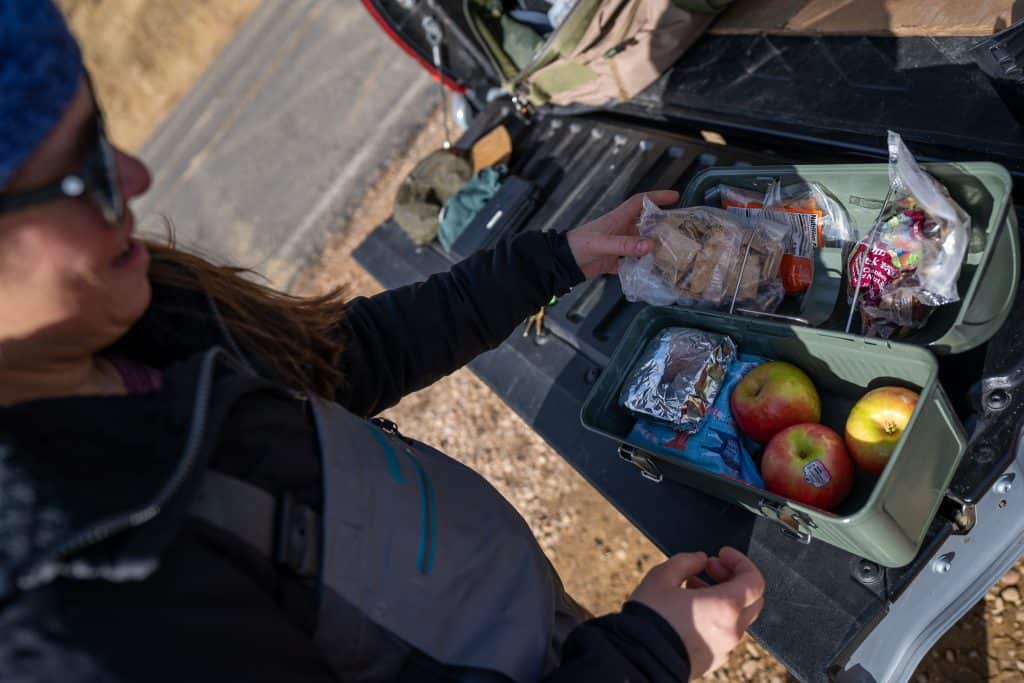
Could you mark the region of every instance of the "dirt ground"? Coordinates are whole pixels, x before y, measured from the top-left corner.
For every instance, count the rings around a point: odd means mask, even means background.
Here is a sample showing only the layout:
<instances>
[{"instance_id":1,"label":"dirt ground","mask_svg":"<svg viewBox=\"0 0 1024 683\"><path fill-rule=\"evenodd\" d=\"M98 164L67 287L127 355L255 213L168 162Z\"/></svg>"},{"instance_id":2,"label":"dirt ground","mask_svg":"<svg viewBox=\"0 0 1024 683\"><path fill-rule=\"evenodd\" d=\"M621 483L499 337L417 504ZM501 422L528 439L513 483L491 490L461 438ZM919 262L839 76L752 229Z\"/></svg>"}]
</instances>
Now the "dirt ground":
<instances>
[{"instance_id":1,"label":"dirt ground","mask_svg":"<svg viewBox=\"0 0 1024 683\"><path fill-rule=\"evenodd\" d=\"M111 138L117 144L129 150L138 150L152 131L186 92L232 37L238 27L259 4L258 0L57 0L82 46L83 53L108 121Z\"/></svg>"},{"instance_id":2,"label":"dirt ground","mask_svg":"<svg viewBox=\"0 0 1024 683\"><path fill-rule=\"evenodd\" d=\"M463 370L408 398L386 414L406 432L440 448L484 474L523 514L574 596L596 614L616 609L646 571L663 556L633 527L470 372ZM137 149L222 48L259 0L59 0L80 40L107 113L114 139L127 149ZM1024 608L1021 591L1022 562L939 642L911 679L918 682L1024 681ZM351 250L389 214L397 184L418 159L441 144L439 116L430 119L413 145L387 169L302 283L300 290L311 294L337 284L347 284L354 295L378 292L381 287L350 258ZM784 668L748 638L711 680L780 683L788 678Z\"/></svg>"}]
</instances>

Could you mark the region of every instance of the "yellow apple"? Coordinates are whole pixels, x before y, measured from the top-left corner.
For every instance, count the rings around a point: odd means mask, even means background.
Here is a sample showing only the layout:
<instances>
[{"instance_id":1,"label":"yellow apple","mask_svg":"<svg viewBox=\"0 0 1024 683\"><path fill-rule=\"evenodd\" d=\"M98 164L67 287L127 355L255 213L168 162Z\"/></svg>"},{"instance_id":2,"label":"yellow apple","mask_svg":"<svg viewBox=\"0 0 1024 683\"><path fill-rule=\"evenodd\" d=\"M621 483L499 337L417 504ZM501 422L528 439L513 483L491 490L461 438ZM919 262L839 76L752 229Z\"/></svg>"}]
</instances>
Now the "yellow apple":
<instances>
[{"instance_id":1,"label":"yellow apple","mask_svg":"<svg viewBox=\"0 0 1024 683\"><path fill-rule=\"evenodd\" d=\"M855 404L848 417L845 428L845 439L849 453L860 468L875 475L883 471L890 456L895 449L915 409L919 396L916 392L900 387L880 387L868 392Z\"/></svg>"}]
</instances>

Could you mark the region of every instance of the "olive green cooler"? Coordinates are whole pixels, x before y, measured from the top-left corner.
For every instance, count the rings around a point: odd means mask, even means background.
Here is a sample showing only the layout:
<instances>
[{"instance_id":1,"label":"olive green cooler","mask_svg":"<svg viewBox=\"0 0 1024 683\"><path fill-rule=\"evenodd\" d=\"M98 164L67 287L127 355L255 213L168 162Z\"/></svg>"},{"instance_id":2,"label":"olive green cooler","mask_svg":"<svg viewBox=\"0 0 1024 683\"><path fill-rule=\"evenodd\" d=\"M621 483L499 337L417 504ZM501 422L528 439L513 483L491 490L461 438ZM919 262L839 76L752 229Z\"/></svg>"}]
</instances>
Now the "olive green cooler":
<instances>
[{"instance_id":1,"label":"olive green cooler","mask_svg":"<svg viewBox=\"0 0 1024 683\"><path fill-rule=\"evenodd\" d=\"M914 558L965 449L966 437L937 378L938 366L933 354L923 348L799 326L681 308L649 306L637 315L585 403L581 415L583 425L624 445L620 453L637 463L649 478L664 476L739 505L778 522L787 533L807 542L812 537L888 567L904 566ZM905 432L880 478L858 472L854 490L834 513L796 503L756 487L694 467L680 459L644 451L625 442L637 419L617 402L622 385L648 341L662 328L680 326L730 335L742 352L788 361L803 369L814 381L822 400L822 422L842 434L848 412L865 392L878 386L901 385L919 392L921 397Z\"/></svg>"},{"instance_id":2,"label":"olive green cooler","mask_svg":"<svg viewBox=\"0 0 1024 683\"><path fill-rule=\"evenodd\" d=\"M799 300L788 299L775 314L706 312L674 306L645 308L638 314L582 408L583 425L620 443L620 454L635 463L649 479L666 477L743 506L754 513L777 521L786 533L806 543L813 537L885 566L905 566L915 557L944 496L966 446L966 435L937 378L938 364L935 355L962 353L987 342L1004 323L1011 309L1020 277L1019 233L1011 203L1012 180L1004 167L986 162L921 164L949 190L951 196L972 218L972 236L958 282L960 301L937 309L924 327L896 342L859 337L859 316L854 315L850 335L844 332L850 308L847 302L845 265L850 246L826 246L818 251L813 282L807 294ZM831 513L788 500L739 481L716 475L672 457L649 452L625 442L637 418L617 404L622 384L650 338L668 326L682 326L730 335L742 352L792 362L810 375L822 398L822 422L842 435L851 406L867 391L878 386L901 385L920 392L920 400L905 433L880 478L859 471L851 496ZM763 191L774 178L786 185L802 181L820 183L848 212L855 240L872 228L886 196L889 182L887 164L814 165L713 167L694 176L682 196L683 206L703 205L706 192L718 183Z\"/></svg>"}]
</instances>

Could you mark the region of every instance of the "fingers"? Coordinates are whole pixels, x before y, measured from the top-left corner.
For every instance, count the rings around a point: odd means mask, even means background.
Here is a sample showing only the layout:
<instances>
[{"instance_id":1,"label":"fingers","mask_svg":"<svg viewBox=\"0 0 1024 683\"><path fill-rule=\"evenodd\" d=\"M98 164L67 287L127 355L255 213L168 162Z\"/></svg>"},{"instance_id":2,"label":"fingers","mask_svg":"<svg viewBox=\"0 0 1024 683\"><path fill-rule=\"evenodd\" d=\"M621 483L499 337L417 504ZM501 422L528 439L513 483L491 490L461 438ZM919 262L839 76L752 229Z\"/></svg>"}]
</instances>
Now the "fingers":
<instances>
[{"instance_id":1,"label":"fingers","mask_svg":"<svg viewBox=\"0 0 1024 683\"><path fill-rule=\"evenodd\" d=\"M735 574L741 571L752 571L759 574L759 571L753 563L748 557L738 550L729 546L724 546L719 550L718 558L726 568Z\"/></svg>"},{"instance_id":2,"label":"fingers","mask_svg":"<svg viewBox=\"0 0 1024 683\"><path fill-rule=\"evenodd\" d=\"M732 572L732 577L725 581L711 588L741 608L746 608L752 605L763 597L765 586L764 580L760 572L752 562L744 555L733 548L725 547L719 552L719 557L724 567Z\"/></svg>"},{"instance_id":3,"label":"fingers","mask_svg":"<svg viewBox=\"0 0 1024 683\"><path fill-rule=\"evenodd\" d=\"M627 225L634 225L642 210L644 193L653 202L660 206L673 204L679 200L679 193L672 190L658 190L634 195L608 213L594 221L602 231L615 229Z\"/></svg>"},{"instance_id":4,"label":"fingers","mask_svg":"<svg viewBox=\"0 0 1024 683\"><path fill-rule=\"evenodd\" d=\"M657 205L661 206L673 204L679 200L679 193L672 190L658 190L645 193L640 193L632 196L607 215L610 216L618 214L625 218L630 218L634 219L640 215L643 205L643 197L645 196Z\"/></svg>"},{"instance_id":5,"label":"fingers","mask_svg":"<svg viewBox=\"0 0 1024 683\"><path fill-rule=\"evenodd\" d=\"M649 252L652 246L652 241L647 238L631 235L586 234L580 237L580 246L589 254L596 257L607 256L626 256L639 257Z\"/></svg>"},{"instance_id":6,"label":"fingers","mask_svg":"<svg viewBox=\"0 0 1024 683\"><path fill-rule=\"evenodd\" d=\"M732 576L732 571L725 566L719 557L710 557L708 563L707 574L716 584L728 581Z\"/></svg>"},{"instance_id":7,"label":"fingers","mask_svg":"<svg viewBox=\"0 0 1024 683\"><path fill-rule=\"evenodd\" d=\"M702 552L695 553L682 553L674 555L664 562L651 569L648 574L651 580L662 586L676 588L680 587L682 583L702 572L707 564L707 556Z\"/></svg>"},{"instance_id":8,"label":"fingers","mask_svg":"<svg viewBox=\"0 0 1024 683\"><path fill-rule=\"evenodd\" d=\"M647 192L646 194L651 201L660 206L668 205L676 203L680 197L679 193L673 190L654 190L656 191ZM642 198L640 202L642 206ZM641 197L643 195L637 195Z\"/></svg>"},{"instance_id":9,"label":"fingers","mask_svg":"<svg viewBox=\"0 0 1024 683\"><path fill-rule=\"evenodd\" d=\"M738 626L741 631L746 631L756 620L764 606L764 598L762 597L742 610L738 622Z\"/></svg>"}]
</instances>

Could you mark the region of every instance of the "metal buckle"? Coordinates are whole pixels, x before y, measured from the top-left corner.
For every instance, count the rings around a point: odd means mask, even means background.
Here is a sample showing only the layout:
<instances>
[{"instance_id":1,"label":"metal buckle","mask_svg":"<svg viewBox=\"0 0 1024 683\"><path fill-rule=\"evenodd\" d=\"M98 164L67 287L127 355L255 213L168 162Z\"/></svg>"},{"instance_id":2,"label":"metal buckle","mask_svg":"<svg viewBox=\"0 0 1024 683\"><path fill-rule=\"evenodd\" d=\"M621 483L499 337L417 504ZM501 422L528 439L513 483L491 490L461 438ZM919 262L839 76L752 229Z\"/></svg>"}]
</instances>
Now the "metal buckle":
<instances>
[{"instance_id":1,"label":"metal buckle","mask_svg":"<svg viewBox=\"0 0 1024 683\"><path fill-rule=\"evenodd\" d=\"M653 460L647 455L643 453L638 453L634 447L620 444L618 448L618 453L619 457L637 467L640 471L643 477L653 482L659 483L663 480L663 476L660 470Z\"/></svg>"},{"instance_id":2,"label":"metal buckle","mask_svg":"<svg viewBox=\"0 0 1024 683\"><path fill-rule=\"evenodd\" d=\"M390 420L384 418L376 417L370 421L388 435L396 435L398 432L398 428L397 424Z\"/></svg>"},{"instance_id":3,"label":"metal buckle","mask_svg":"<svg viewBox=\"0 0 1024 683\"><path fill-rule=\"evenodd\" d=\"M812 538L811 530L817 526L806 514L792 509L785 504L781 504L765 499L760 499L758 503L758 509L764 517L777 523L782 534L795 540L802 544L809 544Z\"/></svg>"},{"instance_id":4,"label":"metal buckle","mask_svg":"<svg viewBox=\"0 0 1024 683\"><path fill-rule=\"evenodd\" d=\"M278 505L277 535L275 553L275 561L300 577L311 577L317 574L319 562L319 516L311 507L295 502L293 494L286 492L279 497Z\"/></svg>"},{"instance_id":5,"label":"metal buckle","mask_svg":"<svg viewBox=\"0 0 1024 683\"><path fill-rule=\"evenodd\" d=\"M530 123L536 113L535 107L523 96L518 93L513 93L511 97L514 113L519 119L525 123Z\"/></svg>"}]
</instances>

